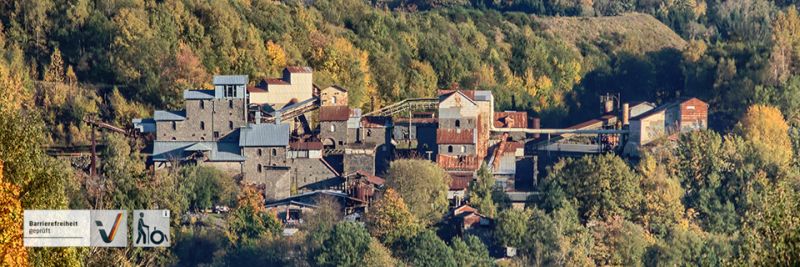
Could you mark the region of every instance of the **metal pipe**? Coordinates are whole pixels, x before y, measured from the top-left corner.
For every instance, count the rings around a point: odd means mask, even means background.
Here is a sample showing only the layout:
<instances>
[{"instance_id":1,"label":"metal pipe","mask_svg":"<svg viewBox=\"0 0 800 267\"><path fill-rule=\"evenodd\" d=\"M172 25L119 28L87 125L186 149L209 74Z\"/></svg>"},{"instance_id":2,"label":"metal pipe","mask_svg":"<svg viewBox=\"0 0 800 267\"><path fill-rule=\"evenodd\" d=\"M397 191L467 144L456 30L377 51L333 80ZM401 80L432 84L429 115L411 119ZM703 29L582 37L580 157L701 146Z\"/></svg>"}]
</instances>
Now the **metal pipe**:
<instances>
[{"instance_id":1,"label":"metal pipe","mask_svg":"<svg viewBox=\"0 0 800 267\"><path fill-rule=\"evenodd\" d=\"M536 134L626 134L630 132L626 129L619 129L621 130L613 129L532 129L510 128L498 128L492 127L490 131L499 133L508 132L522 132Z\"/></svg>"}]
</instances>

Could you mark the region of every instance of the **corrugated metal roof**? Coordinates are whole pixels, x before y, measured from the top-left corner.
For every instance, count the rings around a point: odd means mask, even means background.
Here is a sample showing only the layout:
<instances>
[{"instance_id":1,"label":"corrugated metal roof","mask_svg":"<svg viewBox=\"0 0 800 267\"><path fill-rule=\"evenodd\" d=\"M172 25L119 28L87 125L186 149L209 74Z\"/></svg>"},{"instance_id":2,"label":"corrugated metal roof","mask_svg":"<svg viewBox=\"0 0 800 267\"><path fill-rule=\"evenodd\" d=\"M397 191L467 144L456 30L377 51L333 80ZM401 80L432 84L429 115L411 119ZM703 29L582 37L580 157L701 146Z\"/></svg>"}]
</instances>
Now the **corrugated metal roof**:
<instances>
[{"instance_id":1,"label":"corrugated metal roof","mask_svg":"<svg viewBox=\"0 0 800 267\"><path fill-rule=\"evenodd\" d=\"M323 146L322 142L317 141L315 142L306 142L297 141L293 142L290 142L289 145L292 150L322 150Z\"/></svg>"},{"instance_id":2,"label":"corrugated metal roof","mask_svg":"<svg viewBox=\"0 0 800 267\"><path fill-rule=\"evenodd\" d=\"M527 128L527 112L511 111L507 111L505 112L494 112L494 127L499 128Z\"/></svg>"},{"instance_id":3,"label":"corrugated metal roof","mask_svg":"<svg viewBox=\"0 0 800 267\"><path fill-rule=\"evenodd\" d=\"M492 96L492 92L487 90L476 90L474 94L474 100L479 101L490 101Z\"/></svg>"},{"instance_id":4,"label":"corrugated metal roof","mask_svg":"<svg viewBox=\"0 0 800 267\"><path fill-rule=\"evenodd\" d=\"M454 191L467 189L470 183L473 179L473 174L471 173L459 172L453 172L449 173L450 177L452 178L449 185L449 189Z\"/></svg>"},{"instance_id":5,"label":"corrugated metal roof","mask_svg":"<svg viewBox=\"0 0 800 267\"><path fill-rule=\"evenodd\" d=\"M270 85L287 85L290 83L280 78L268 78L263 80L263 83Z\"/></svg>"},{"instance_id":6,"label":"corrugated metal roof","mask_svg":"<svg viewBox=\"0 0 800 267\"><path fill-rule=\"evenodd\" d=\"M438 128L437 133L436 140L437 138L437 144L475 144L477 139L475 132L471 129L446 129Z\"/></svg>"},{"instance_id":7,"label":"corrugated metal roof","mask_svg":"<svg viewBox=\"0 0 800 267\"><path fill-rule=\"evenodd\" d=\"M231 161L240 162L246 160L240 153L240 149L236 143L218 142L205 141L203 142L177 141L154 141L152 159L155 161L163 161L180 160L194 152L188 149L204 146L209 148L207 156L209 161Z\"/></svg>"},{"instance_id":8,"label":"corrugated metal roof","mask_svg":"<svg viewBox=\"0 0 800 267\"><path fill-rule=\"evenodd\" d=\"M248 76L246 75L215 75L213 78L213 84L218 85L243 85L248 83Z\"/></svg>"},{"instance_id":9,"label":"corrugated metal roof","mask_svg":"<svg viewBox=\"0 0 800 267\"><path fill-rule=\"evenodd\" d=\"M263 93L268 91L266 89L254 86L248 86L247 88L247 92L250 93Z\"/></svg>"},{"instance_id":10,"label":"corrugated metal roof","mask_svg":"<svg viewBox=\"0 0 800 267\"><path fill-rule=\"evenodd\" d=\"M137 118L132 120L132 124L135 126L133 127L143 133L149 133L156 132L156 124L154 119L150 118L143 119L139 118Z\"/></svg>"},{"instance_id":11,"label":"corrugated metal roof","mask_svg":"<svg viewBox=\"0 0 800 267\"><path fill-rule=\"evenodd\" d=\"M243 147L266 146L287 146L289 142L289 124L250 124L247 128L242 128L239 141L239 146Z\"/></svg>"},{"instance_id":12,"label":"corrugated metal roof","mask_svg":"<svg viewBox=\"0 0 800 267\"><path fill-rule=\"evenodd\" d=\"M446 170L462 170L473 171L478 169L480 165L480 161L477 155L463 156L455 156L439 154L437 157L437 164L441 167Z\"/></svg>"},{"instance_id":13,"label":"corrugated metal roof","mask_svg":"<svg viewBox=\"0 0 800 267\"><path fill-rule=\"evenodd\" d=\"M156 121L182 121L186 119L186 112L184 111L175 111L156 110L154 113L153 119Z\"/></svg>"},{"instance_id":14,"label":"corrugated metal roof","mask_svg":"<svg viewBox=\"0 0 800 267\"><path fill-rule=\"evenodd\" d=\"M214 97L214 90L185 90L184 89L183 94L184 99L188 100L207 99L213 99Z\"/></svg>"},{"instance_id":15,"label":"corrugated metal roof","mask_svg":"<svg viewBox=\"0 0 800 267\"><path fill-rule=\"evenodd\" d=\"M386 116L370 116L366 117L363 117L361 121L361 126L365 128L381 128L390 126L391 122L391 118Z\"/></svg>"},{"instance_id":16,"label":"corrugated metal roof","mask_svg":"<svg viewBox=\"0 0 800 267\"><path fill-rule=\"evenodd\" d=\"M345 106L324 106L320 107L319 118L320 121L347 121L350 117L350 111L349 107Z\"/></svg>"}]
</instances>

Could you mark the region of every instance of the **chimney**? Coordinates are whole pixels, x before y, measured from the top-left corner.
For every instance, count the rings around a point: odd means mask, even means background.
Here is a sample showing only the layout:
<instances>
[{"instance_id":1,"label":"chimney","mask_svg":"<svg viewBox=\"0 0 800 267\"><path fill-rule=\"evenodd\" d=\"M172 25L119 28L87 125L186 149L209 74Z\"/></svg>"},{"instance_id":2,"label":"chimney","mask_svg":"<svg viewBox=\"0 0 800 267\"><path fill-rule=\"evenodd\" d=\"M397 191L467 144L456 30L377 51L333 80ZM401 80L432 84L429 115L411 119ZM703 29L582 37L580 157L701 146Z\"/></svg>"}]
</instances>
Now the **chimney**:
<instances>
[{"instance_id":1,"label":"chimney","mask_svg":"<svg viewBox=\"0 0 800 267\"><path fill-rule=\"evenodd\" d=\"M262 110L260 105L258 105L255 114L255 119L254 117L255 123L256 124L260 124L261 122L261 114Z\"/></svg>"},{"instance_id":2,"label":"chimney","mask_svg":"<svg viewBox=\"0 0 800 267\"><path fill-rule=\"evenodd\" d=\"M630 114L629 103L624 103L622 106L622 125L624 126L629 125Z\"/></svg>"},{"instance_id":3,"label":"chimney","mask_svg":"<svg viewBox=\"0 0 800 267\"><path fill-rule=\"evenodd\" d=\"M539 129L541 128L541 124L540 119L539 117L533 117L532 120L532 128L535 129ZM538 139L540 136L540 134L536 133L532 135L534 136L533 137Z\"/></svg>"}]
</instances>

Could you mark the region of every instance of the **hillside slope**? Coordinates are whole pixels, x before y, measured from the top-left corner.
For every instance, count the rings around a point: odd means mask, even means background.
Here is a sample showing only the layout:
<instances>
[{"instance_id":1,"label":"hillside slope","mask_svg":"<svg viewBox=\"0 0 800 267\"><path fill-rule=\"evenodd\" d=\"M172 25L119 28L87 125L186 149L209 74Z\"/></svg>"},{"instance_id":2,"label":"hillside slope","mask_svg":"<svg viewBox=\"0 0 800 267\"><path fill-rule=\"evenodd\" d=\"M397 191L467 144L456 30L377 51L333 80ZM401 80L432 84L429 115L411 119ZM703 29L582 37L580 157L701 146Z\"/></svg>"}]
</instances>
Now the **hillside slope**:
<instances>
[{"instance_id":1,"label":"hillside slope","mask_svg":"<svg viewBox=\"0 0 800 267\"><path fill-rule=\"evenodd\" d=\"M682 49L688 43L667 26L648 14L636 13L627 13L619 16L597 17L535 17L535 21L541 24L543 31L563 40L568 44L579 51L586 45L602 46L606 44L614 45L605 47L613 51L625 51L631 53L640 54L669 48Z\"/></svg>"}]
</instances>

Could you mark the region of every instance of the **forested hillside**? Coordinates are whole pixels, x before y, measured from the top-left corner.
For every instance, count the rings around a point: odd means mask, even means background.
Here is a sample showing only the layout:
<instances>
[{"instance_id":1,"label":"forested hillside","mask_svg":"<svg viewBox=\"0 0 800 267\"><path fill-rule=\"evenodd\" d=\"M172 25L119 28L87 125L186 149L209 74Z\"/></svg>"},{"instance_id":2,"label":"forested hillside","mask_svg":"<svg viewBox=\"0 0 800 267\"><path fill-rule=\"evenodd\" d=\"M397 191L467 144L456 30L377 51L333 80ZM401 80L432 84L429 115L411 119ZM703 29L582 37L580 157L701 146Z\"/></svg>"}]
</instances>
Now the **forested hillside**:
<instances>
[{"instance_id":1,"label":"forested hillside","mask_svg":"<svg viewBox=\"0 0 800 267\"><path fill-rule=\"evenodd\" d=\"M333 224L341 214L319 214L295 237L282 238L276 217L264 211L260 195L247 188L239 188L217 170L188 166L153 175L146 171L143 156L123 137L108 133L97 177L46 155L43 146L88 144L90 129L82 120L92 114L121 126L158 108L179 108L183 89L208 87L212 74L247 74L251 81L274 76L286 65L312 66L317 85L338 84L349 90L349 106L371 110L405 98L434 96L440 87L492 90L500 110L516 108L541 117L544 127L566 126L598 114L601 93L621 93L623 101L665 102L678 97L695 96L709 103L711 130L688 134L658 146L634 163L611 154L564 160L553 166L537 189L543 197L531 200L526 211L510 210L506 195L493 189L494 180L481 178L470 186L470 199L484 214L497 215L492 244L518 247L520 256L504 263L523 266L578 265L676 266L795 266L800 264L800 178L800 133L800 19L794 0L763 0L509 0L318 0L314 1L220 0L42 0L38 1L0 1L0 202L0 224L21 223L21 209L130 209L145 206L168 208L178 215L210 208L213 203L228 203L234 210L214 224L175 219L175 247L168 249L91 250L82 248L22 249L17 228L0 227L0 259L7 265L196 265L372 265L492 266L487 247L473 236L443 241L434 232L442 210L420 212L418 194L389 190L363 228L350 223ZM417 163L391 174L388 180L420 176L407 170L436 172L434 165Z\"/></svg>"}]
</instances>

